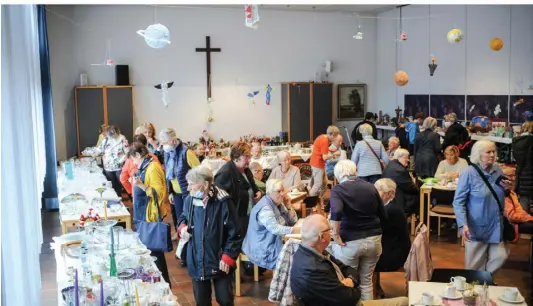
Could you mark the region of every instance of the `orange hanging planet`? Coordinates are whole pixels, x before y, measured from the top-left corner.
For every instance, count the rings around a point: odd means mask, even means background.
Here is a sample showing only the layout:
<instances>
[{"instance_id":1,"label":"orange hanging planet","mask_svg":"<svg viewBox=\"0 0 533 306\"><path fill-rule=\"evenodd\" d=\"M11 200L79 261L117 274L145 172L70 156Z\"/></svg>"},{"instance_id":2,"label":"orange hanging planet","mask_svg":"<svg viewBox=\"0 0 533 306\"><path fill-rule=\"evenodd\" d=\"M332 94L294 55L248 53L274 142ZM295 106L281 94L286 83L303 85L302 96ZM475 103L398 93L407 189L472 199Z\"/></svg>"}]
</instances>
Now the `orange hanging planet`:
<instances>
[{"instance_id":1,"label":"orange hanging planet","mask_svg":"<svg viewBox=\"0 0 533 306\"><path fill-rule=\"evenodd\" d=\"M502 49L504 44L503 40L499 38L493 38L490 42L490 48L494 51L498 51Z\"/></svg>"},{"instance_id":2,"label":"orange hanging planet","mask_svg":"<svg viewBox=\"0 0 533 306\"><path fill-rule=\"evenodd\" d=\"M394 78L395 83L399 86L403 86L407 84L409 80L409 77L407 73L403 71L399 71L395 73Z\"/></svg>"}]
</instances>

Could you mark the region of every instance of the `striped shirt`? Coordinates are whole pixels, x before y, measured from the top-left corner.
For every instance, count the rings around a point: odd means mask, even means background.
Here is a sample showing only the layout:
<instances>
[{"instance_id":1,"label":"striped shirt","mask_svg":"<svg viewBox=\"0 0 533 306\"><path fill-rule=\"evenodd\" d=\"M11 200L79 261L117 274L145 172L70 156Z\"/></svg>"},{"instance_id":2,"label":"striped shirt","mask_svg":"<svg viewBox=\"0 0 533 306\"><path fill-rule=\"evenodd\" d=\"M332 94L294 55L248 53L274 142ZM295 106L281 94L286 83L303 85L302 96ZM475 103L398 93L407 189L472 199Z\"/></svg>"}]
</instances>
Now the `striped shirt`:
<instances>
[{"instance_id":1,"label":"striped shirt","mask_svg":"<svg viewBox=\"0 0 533 306\"><path fill-rule=\"evenodd\" d=\"M382 170L379 161L369 148L365 141L368 142L376 154L387 164L389 163L389 159L383 145L381 141L375 139L371 136L363 136L363 141L359 141L354 147L352 155L352 160L357 166L357 177L364 177L374 175L382 175Z\"/></svg>"}]
</instances>

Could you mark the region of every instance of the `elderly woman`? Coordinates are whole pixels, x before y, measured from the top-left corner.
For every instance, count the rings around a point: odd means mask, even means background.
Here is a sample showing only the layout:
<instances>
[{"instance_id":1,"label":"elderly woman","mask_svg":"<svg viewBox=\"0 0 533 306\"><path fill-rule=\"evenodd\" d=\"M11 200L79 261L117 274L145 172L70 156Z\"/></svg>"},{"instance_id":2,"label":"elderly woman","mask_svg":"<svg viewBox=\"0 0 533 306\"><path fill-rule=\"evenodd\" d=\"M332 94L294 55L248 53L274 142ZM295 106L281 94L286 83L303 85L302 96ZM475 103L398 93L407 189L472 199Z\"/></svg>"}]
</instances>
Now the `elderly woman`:
<instances>
[{"instance_id":1,"label":"elderly woman","mask_svg":"<svg viewBox=\"0 0 533 306\"><path fill-rule=\"evenodd\" d=\"M446 180L452 181L458 178L463 171L468 167L467 161L460 157L460 152L457 146L451 145L445 149L445 160L442 160L439 164L435 174L435 178L439 180L448 179Z\"/></svg>"},{"instance_id":2,"label":"elderly woman","mask_svg":"<svg viewBox=\"0 0 533 306\"><path fill-rule=\"evenodd\" d=\"M138 170L138 165L135 164L131 155L126 161L123 167L121 172L120 179L122 185L131 198L133 194L133 189L134 175ZM146 137L142 134L136 134L133 139L133 144L139 142L145 146L147 145L147 141ZM149 153L150 157L152 157L152 161L156 164L161 165L157 157L153 153Z\"/></svg>"},{"instance_id":3,"label":"elderly woman","mask_svg":"<svg viewBox=\"0 0 533 306\"><path fill-rule=\"evenodd\" d=\"M249 166L250 170L251 170L254 177L254 181L256 185L263 195L266 193L266 186L264 182L263 181L264 175L262 166L259 163L255 162L251 162Z\"/></svg>"},{"instance_id":4,"label":"elderly woman","mask_svg":"<svg viewBox=\"0 0 533 306\"><path fill-rule=\"evenodd\" d=\"M438 159L437 155L440 151L441 146L440 143L440 135L434 131L437 125L437 120L432 117L427 117L423 123L423 127L424 131L416 135L414 145L414 150L415 172L417 176L424 178L429 177L433 177L436 171Z\"/></svg>"},{"instance_id":5,"label":"elderly woman","mask_svg":"<svg viewBox=\"0 0 533 306\"><path fill-rule=\"evenodd\" d=\"M231 160L224 164L217 172L214 179L214 184L218 187L229 193L232 198L236 209L241 236L245 236L248 225L249 215L254 205L262 196L256 184L252 173L249 167L251 155L250 151L250 147L247 143L239 142L232 146L230 153Z\"/></svg>"},{"instance_id":6,"label":"elderly woman","mask_svg":"<svg viewBox=\"0 0 533 306\"><path fill-rule=\"evenodd\" d=\"M122 194L122 186L120 182L120 178L121 170L126 160L128 151L128 142L124 135L122 135L117 126L109 126L106 131L105 137L100 146L99 149L103 154L103 166L104 170L103 173L108 181L111 181L113 188L120 198Z\"/></svg>"},{"instance_id":7,"label":"elderly woman","mask_svg":"<svg viewBox=\"0 0 533 306\"><path fill-rule=\"evenodd\" d=\"M299 168L295 166L291 165L291 154L287 151L282 151L277 154L277 161L279 166L275 167L270 174L269 179L282 179L284 188L289 191L300 186L301 182L301 176Z\"/></svg>"},{"instance_id":8,"label":"elderly woman","mask_svg":"<svg viewBox=\"0 0 533 306\"><path fill-rule=\"evenodd\" d=\"M403 206L396 201L395 202L396 184L392 179L384 178L379 180L374 184L385 206L388 220L383 226L382 241L382 253L376 267L376 283L377 295L383 297L384 293L380 285L379 272L391 272L396 271L403 267L410 251L411 245L410 236L407 225L407 221L404 212Z\"/></svg>"},{"instance_id":9,"label":"elderly woman","mask_svg":"<svg viewBox=\"0 0 533 306\"><path fill-rule=\"evenodd\" d=\"M387 152L386 152L389 159L389 160L393 160L395 151L400 147L400 139L397 137L393 137L390 137L388 141L388 148Z\"/></svg>"},{"instance_id":10,"label":"elderly woman","mask_svg":"<svg viewBox=\"0 0 533 306\"><path fill-rule=\"evenodd\" d=\"M269 179L266 184L266 195L255 205L250 214L250 220L243 246L243 251L248 257L252 263L260 267L271 270L275 269L278 257L283 245L282 242L282 236L288 234L300 233L300 228L294 226L298 219L296 213L292 207L290 199L286 195L282 180L276 179Z\"/></svg>"},{"instance_id":11,"label":"elderly woman","mask_svg":"<svg viewBox=\"0 0 533 306\"><path fill-rule=\"evenodd\" d=\"M191 148L194 152L201 163L205 158L205 145L202 143L195 143Z\"/></svg>"},{"instance_id":12,"label":"elderly woman","mask_svg":"<svg viewBox=\"0 0 533 306\"><path fill-rule=\"evenodd\" d=\"M164 161L169 200L171 205L172 214L175 226L177 226L177 221L183 210L183 201L186 196L188 196L187 183L185 176L188 171L193 168L200 165L200 163L195 153L191 150L178 138L174 129L168 128L160 132L159 137L164 153Z\"/></svg>"},{"instance_id":13,"label":"elderly woman","mask_svg":"<svg viewBox=\"0 0 533 306\"><path fill-rule=\"evenodd\" d=\"M526 116L526 121L521 128L521 135L513 138L512 143L513 156L516 160L516 171L517 177L515 190L519 196L522 207L526 212L530 213L533 202L533 122L533 112Z\"/></svg>"},{"instance_id":14,"label":"elderly woman","mask_svg":"<svg viewBox=\"0 0 533 306\"><path fill-rule=\"evenodd\" d=\"M264 169L269 169L272 167L271 166L268 161L262 154L262 147L260 142L252 142L251 147L251 162L256 162L260 164Z\"/></svg>"},{"instance_id":15,"label":"elderly woman","mask_svg":"<svg viewBox=\"0 0 533 306\"><path fill-rule=\"evenodd\" d=\"M133 218L134 222L140 220L148 222L158 222L158 217L165 218L167 211L166 206L164 202L166 194L166 185L164 172L158 162L154 161L145 145L139 142L134 142L128 154L138 169L135 177L133 195ZM157 258L155 262L162 275L166 282L171 283L168 273L164 252L151 250L151 254Z\"/></svg>"},{"instance_id":16,"label":"elderly woman","mask_svg":"<svg viewBox=\"0 0 533 306\"><path fill-rule=\"evenodd\" d=\"M501 168L496 163L496 148L493 142L481 140L475 143L470 156L471 164L460 176L453 204L457 222L465 241L465 269L489 271L493 273L499 269L507 259L509 251L507 243L502 236L502 215L500 211L503 207L506 190L510 182L503 177ZM479 169L496 194L495 197L479 173Z\"/></svg>"},{"instance_id":17,"label":"elderly woman","mask_svg":"<svg viewBox=\"0 0 533 306\"><path fill-rule=\"evenodd\" d=\"M237 258L241 252L242 238L239 233L235 209L229 194L223 190L213 185L213 174L206 166L200 166L189 171L186 176L188 184L189 195L185 200L184 209L179 221L179 231L181 237L188 236L187 256L188 260L187 269L192 280L194 298L197 305L206 306L211 305L211 287L213 282L215 293L215 298L219 305L234 305L234 301L230 268L235 267Z\"/></svg>"},{"instance_id":18,"label":"elderly woman","mask_svg":"<svg viewBox=\"0 0 533 306\"><path fill-rule=\"evenodd\" d=\"M445 134L442 145L442 150L444 150L448 147L452 145L457 146L461 145L468 141L470 137L466 128L460 124L457 120L457 115L454 113L450 113L447 117L448 121L445 124L447 128Z\"/></svg>"},{"instance_id":19,"label":"elderly woman","mask_svg":"<svg viewBox=\"0 0 533 306\"><path fill-rule=\"evenodd\" d=\"M357 143L354 148L351 159L357 166L358 172L357 177L373 184L382 176L382 171L385 165L389 163L389 159L383 145L380 140L375 140L372 135L374 129L368 124L364 124L359 127L360 132L363 136L363 140L358 142Z\"/></svg>"},{"instance_id":20,"label":"elderly woman","mask_svg":"<svg viewBox=\"0 0 533 306\"><path fill-rule=\"evenodd\" d=\"M160 149L160 145L157 139L156 138L156 131L154 125L148 122L143 124L139 127L141 132L147 139L147 144L148 142L147 148L149 149L150 153L155 153L159 151Z\"/></svg>"},{"instance_id":21,"label":"elderly woman","mask_svg":"<svg viewBox=\"0 0 533 306\"><path fill-rule=\"evenodd\" d=\"M348 160L338 161L334 171L335 176L339 183L331 189L330 203L331 207L331 225L334 242L332 246L333 255L339 260L357 270L360 283L362 300L373 300L372 275L382 251L382 228L387 221L387 217L383 202L378 192L374 186L366 181L356 177L357 168L354 162Z\"/></svg>"},{"instance_id":22,"label":"elderly woman","mask_svg":"<svg viewBox=\"0 0 533 306\"><path fill-rule=\"evenodd\" d=\"M403 208L405 213L410 214L418 211L419 205L419 189L409 171L409 151L405 149L401 148L396 150L394 156L394 160L391 161L383 171L383 177L393 180L397 184L395 201Z\"/></svg>"}]
</instances>

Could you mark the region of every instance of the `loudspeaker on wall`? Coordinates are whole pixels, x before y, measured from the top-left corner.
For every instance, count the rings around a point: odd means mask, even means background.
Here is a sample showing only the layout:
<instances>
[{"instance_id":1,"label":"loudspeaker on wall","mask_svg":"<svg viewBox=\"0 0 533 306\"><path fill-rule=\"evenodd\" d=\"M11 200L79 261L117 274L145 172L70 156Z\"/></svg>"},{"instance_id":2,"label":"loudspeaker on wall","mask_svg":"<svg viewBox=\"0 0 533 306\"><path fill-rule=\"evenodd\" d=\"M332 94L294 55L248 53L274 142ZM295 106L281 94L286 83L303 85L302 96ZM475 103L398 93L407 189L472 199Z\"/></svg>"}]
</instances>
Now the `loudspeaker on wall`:
<instances>
[{"instance_id":1,"label":"loudspeaker on wall","mask_svg":"<svg viewBox=\"0 0 533 306\"><path fill-rule=\"evenodd\" d=\"M129 65L116 65L115 68L116 68L115 72L116 84L117 86L121 86L130 85L129 76Z\"/></svg>"}]
</instances>

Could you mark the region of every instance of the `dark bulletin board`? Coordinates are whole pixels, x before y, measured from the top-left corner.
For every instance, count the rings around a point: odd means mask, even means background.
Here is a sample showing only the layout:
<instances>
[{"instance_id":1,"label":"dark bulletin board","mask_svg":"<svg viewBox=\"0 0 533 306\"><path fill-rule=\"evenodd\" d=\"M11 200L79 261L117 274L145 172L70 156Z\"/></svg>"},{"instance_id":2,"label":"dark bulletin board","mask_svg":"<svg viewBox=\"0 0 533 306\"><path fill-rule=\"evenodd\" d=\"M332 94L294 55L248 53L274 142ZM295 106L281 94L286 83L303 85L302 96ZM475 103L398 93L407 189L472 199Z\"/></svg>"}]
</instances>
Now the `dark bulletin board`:
<instances>
[{"instance_id":1,"label":"dark bulletin board","mask_svg":"<svg viewBox=\"0 0 533 306\"><path fill-rule=\"evenodd\" d=\"M92 147L96 145L99 137L99 128L104 122L103 92L103 88L76 88L77 102L77 118L79 143L78 147L79 153L88 147Z\"/></svg>"},{"instance_id":2,"label":"dark bulletin board","mask_svg":"<svg viewBox=\"0 0 533 306\"><path fill-rule=\"evenodd\" d=\"M508 106L509 96L505 95L467 95L467 104L466 108L467 116L467 120L471 120L473 117L480 116L487 116L490 120L507 121L509 112Z\"/></svg>"},{"instance_id":3,"label":"dark bulletin board","mask_svg":"<svg viewBox=\"0 0 533 306\"><path fill-rule=\"evenodd\" d=\"M443 119L446 114L452 113L456 113L458 120L463 121L465 120L465 95L431 95L430 98L431 103L431 108L430 115L435 118L439 119Z\"/></svg>"},{"instance_id":4,"label":"dark bulletin board","mask_svg":"<svg viewBox=\"0 0 533 306\"><path fill-rule=\"evenodd\" d=\"M333 97L332 99L333 91L333 84L326 84L314 83L313 86L313 133L312 140L313 140L320 135L326 133L327 127L333 124L332 119L333 121Z\"/></svg>"},{"instance_id":5,"label":"dark bulletin board","mask_svg":"<svg viewBox=\"0 0 533 306\"><path fill-rule=\"evenodd\" d=\"M406 94L404 97L404 109L403 113L405 117L414 116L419 112L423 112L426 117L429 113L429 95L416 95Z\"/></svg>"},{"instance_id":6,"label":"dark bulletin board","mask_svg":"<svg viewBox=\"0 0 533 306\"><path fill-rule=\"evenodd\" d=\"M509 111L510 115L510 123L523 123L525 120L523 114L527 111L533 111L533 95L521 95L523 96L515 95L510 95L510 107ZM520 99L523 99L524 102L519 102Z\"/></svg>"},{"instance_id":7,"label":"dark bulletin board","mask_svg":"<svg viewBox=\"0 0 533 306\"><path fill-rule=\"evenodd\" d=\"M132 91L132 87L107 87L107 102L108 124L118 126L122 134L127 138L130 143L133 139L133 118Z\"/></svg>"},{"instance_id":8,"label":"dark bulletin board","mask_svg":"<svg viewBox=\"0 0 533 306\"><path fill-rule=\"evenodd\" d=\"M311 140L310 121L310 84L297 84L293 85L289 83L290 113L290 142L303 142Z\"/></svg>"}]
</instances>

